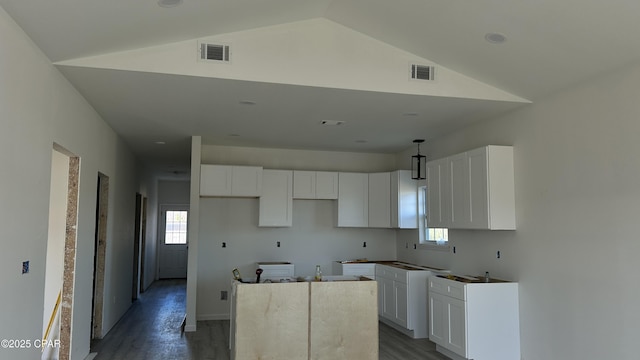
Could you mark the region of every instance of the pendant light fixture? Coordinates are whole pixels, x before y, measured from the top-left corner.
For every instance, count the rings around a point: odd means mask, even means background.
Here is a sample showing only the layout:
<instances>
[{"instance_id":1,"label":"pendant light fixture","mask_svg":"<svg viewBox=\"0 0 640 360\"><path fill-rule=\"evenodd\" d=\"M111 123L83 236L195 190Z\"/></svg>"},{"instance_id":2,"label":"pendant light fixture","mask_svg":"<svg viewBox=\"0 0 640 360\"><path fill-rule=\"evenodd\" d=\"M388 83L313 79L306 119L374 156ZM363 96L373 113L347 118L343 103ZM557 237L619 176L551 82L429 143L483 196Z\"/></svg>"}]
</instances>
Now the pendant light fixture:
<instances>
[{"instance_id":1,"label":"pendant light fixture","mask_svg":"<svg viewBox=\"0 0 640 360\"><path fill-rule=\"evenodd\" d=\"M417 154L412 156L411 161L411 169L412 179L417 180L422 180L426 178L426 156L420 154L420 147L419 149L420 144L424 142L424 139L414 139L413 143L417 144Z\"/></svg>"}]
</instances>

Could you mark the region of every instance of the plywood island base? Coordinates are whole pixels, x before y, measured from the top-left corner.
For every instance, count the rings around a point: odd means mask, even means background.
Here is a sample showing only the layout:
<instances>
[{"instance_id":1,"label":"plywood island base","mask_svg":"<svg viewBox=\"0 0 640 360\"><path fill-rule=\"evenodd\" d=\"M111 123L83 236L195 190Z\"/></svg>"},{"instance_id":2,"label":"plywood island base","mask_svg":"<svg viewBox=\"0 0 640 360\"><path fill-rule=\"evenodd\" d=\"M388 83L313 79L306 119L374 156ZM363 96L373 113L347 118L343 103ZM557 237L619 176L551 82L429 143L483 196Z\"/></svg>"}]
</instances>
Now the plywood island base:
<instances>
[{"instance_id":1,"label":"plywood island base","mask_svg":"<svg viewBox=\"0 0 640 360\"><path fill-rule=\"evenodd\" d=\"M231 329L231 345L232 358L237 360L254 359L379 359L378 337L377 283L368 279L363 281L333 281L247 284L235 282L233 287Z\"/></svg>"}]
</instances>

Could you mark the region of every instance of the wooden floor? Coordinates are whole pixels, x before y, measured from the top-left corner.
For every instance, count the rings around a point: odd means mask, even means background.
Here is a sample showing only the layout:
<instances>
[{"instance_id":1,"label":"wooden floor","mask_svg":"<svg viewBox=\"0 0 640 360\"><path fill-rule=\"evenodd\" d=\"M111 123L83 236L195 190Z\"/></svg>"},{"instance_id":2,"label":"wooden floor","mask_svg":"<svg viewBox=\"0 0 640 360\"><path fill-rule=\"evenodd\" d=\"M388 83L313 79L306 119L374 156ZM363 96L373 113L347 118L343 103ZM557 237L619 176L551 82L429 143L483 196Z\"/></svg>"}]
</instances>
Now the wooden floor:
<instances>
[{"instance_id":1,"label":"wooden floor","mask_svg":"<svg viewBox=\"0 0 640 360\"><path fill-rule=\"evenodd\" d=\"M154 283L139 299L112 330L102 340L92 341L91 352L96 353L95 360L162 360L166 359L197 360L227 360L231 357L228 348L229 338L229 320L198 322L196 332L181 333L181 325L184 317L186 284L185 280L162 280ZM449 359L435 351L435 345L427 339L412 339L381 323L379 328L380 340L380 360L442 360Z\"/></svg>"}]
</instances>

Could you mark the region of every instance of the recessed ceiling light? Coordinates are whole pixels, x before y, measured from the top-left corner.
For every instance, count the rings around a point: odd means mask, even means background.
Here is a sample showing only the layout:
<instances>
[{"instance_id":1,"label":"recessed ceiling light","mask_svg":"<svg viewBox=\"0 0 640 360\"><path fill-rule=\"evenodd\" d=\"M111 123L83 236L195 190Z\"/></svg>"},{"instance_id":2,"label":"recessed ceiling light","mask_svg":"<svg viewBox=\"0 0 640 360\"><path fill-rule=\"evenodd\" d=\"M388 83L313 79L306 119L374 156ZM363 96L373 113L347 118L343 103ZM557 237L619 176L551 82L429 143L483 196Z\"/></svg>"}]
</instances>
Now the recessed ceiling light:
<instances>
[{"instance_id":1,"label":"recessed ceiling light","mask_svg":"<svg viewBox=\"0 0 640 360\"><path fill-rule=\"evenodd\" d=\"M175 7L181 4L182 4L183 0L158 0L158 4L160 7L169 8Z\"/></svg>"},{"instance_id":2,"label":"recessed ceiling light","mask_svg":"<svg viewBox=\"0 0 640 360\"><path fill-rule=\"evenodd\" d=\"M506 40L506 36L500 33L487 33L485 36L485 40L493 44L500 44L505 42Z\"/></svg>"}]
</instances>

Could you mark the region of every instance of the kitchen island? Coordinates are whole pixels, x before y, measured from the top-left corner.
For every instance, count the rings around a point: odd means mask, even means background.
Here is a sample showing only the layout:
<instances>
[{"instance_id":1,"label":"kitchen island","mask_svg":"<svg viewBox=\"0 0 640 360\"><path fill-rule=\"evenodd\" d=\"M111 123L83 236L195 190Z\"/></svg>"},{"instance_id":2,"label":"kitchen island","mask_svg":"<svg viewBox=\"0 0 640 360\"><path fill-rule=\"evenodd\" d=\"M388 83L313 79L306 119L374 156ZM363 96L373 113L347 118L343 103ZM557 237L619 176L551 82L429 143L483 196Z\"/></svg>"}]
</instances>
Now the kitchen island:
<instances>
[{"instance_id":1,"label":"kitchen island","mask_svg":"<svg viewBox=\"0 0 640 360\"><path fill-rule=\"evenodd\" d=\"M300 281L252 284L234 281L232 288L231 331L230 346L233 359L378 359L378 334L377 285L375 281L362 277L326 277L321 281Z\"/></svg>"}]
</instances>

